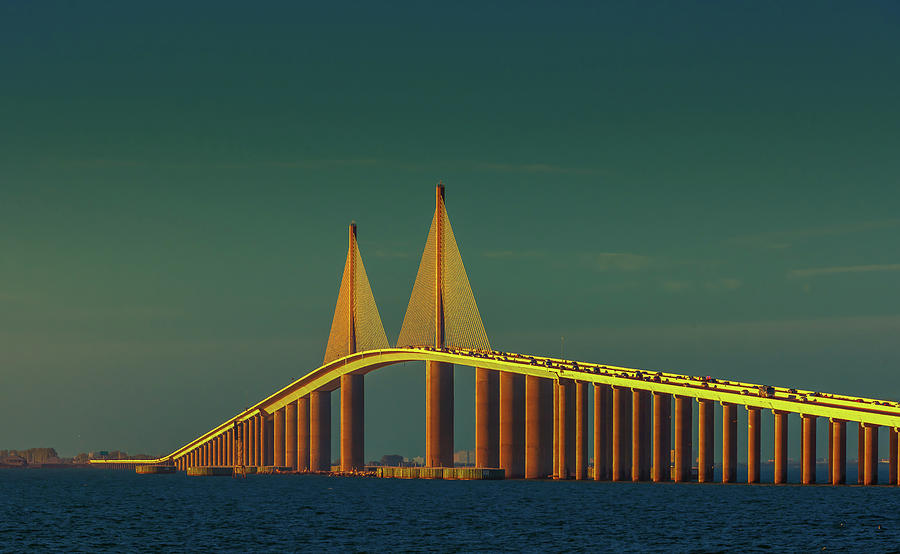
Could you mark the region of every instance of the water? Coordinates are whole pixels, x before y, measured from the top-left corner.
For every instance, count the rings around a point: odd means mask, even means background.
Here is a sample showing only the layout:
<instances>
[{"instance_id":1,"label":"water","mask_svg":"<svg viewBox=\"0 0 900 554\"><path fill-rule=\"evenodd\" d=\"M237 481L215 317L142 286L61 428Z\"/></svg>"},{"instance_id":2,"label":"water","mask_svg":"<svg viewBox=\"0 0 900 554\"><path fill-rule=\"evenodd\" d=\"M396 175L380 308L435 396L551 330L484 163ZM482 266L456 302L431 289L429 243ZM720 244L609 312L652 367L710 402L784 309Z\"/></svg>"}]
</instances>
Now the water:
<instances>
[{"instance_id":1,"label":"water","mask_svg":"<svg viewBox=\"0 0 900 554\"><path fill-rule=\"evenodd\" d=\"M30 470L0 469L0 550L186 550L269 551L302 550L381 551L410 550L473 551L686 551L759 550L880 552L900 550L900 487L771 486L520 481L483 482L332 478L316 476L249 476L246 480L227 478L188 478L183 475L138 475L128 472L91 469Z\"/></svg>"}]
</instances>

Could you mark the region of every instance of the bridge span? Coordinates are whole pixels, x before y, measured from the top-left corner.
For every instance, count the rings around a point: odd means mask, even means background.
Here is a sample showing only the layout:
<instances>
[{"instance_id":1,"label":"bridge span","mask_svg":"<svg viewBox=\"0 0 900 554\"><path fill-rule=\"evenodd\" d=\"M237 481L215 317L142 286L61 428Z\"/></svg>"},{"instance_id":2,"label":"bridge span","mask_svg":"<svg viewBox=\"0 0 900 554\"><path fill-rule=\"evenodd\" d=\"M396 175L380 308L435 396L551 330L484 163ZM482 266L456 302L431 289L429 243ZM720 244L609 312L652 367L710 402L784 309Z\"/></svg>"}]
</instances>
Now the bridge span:
<instances>
[{"instance_id":1,"label":"bridge span","mask_svg":"<svg viewBox=\"0 0 900 554\"><path fill-rule=\"evenodd\" d=\"M340 390L340 470L353 471L364 466L364 375L383 367L403 362L426 362L426 467L453 466L453 366L460 365L475 367L476 467L503 468L507 477L639 481L712 482L715 459L722 465L722 482L737 482L738 405L747 411L747 483L760 483L761 411L774 412L774 484L787 483L788 421L792 414L801 418L801 484L816 483L816 429L822 419L827 427L828 483L847 484L847 423L854 425L858 433L858 484L878 484L878 428L889 429L889 485L898 484L900 403L782 387L498 351L490 347L445 210L443 185L437 186L436 209L397 347L388 345L356 242L356 225L350 225L348 254L323 365L162 458L151 460L95 460L91 463L114 465L170 464L181 470L198 466L272 466L297 471L327 471L331 469L331 392ZM716 448L714 404L722 405L721 446ZM696 477L692 474L694 437L698 452ZM699 403L696 426L693 420L693 401ZM589 413L589 394L593 399L593 411ZM592 436L593 452L587 450Z\"/></svg>"}]
</instances>

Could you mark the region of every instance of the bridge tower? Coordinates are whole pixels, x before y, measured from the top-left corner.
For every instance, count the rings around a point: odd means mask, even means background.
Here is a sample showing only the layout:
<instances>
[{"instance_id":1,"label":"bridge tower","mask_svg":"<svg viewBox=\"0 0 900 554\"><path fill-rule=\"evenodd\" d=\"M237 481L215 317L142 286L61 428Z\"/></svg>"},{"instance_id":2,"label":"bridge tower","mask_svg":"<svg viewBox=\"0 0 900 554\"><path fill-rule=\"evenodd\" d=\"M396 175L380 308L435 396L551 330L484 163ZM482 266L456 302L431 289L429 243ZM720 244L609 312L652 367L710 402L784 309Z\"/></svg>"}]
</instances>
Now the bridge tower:
<instances>
[{"instance_id":1,"label":"bridge tower","mask_svg":"<svg viewBox=\"0 0 900 554\"><path fill-rule=\"evenodd\" d=\"M460 348L489 350L490 346L461 258L445 207L445 188L440 182L436 188L434 215L407 310L397 343L398 347L411 346L424 346L438 348ZM430 361L426 363L426 467L453 467L454 429L453 364L444 362ZM483 383L479 380L476 386L476 431L488 425L479 425L480 406L484 406L485 418L490 410L497 411L499 405L491 399L498 395L499 385L497 379L485 379ZM498 440L493 440L493 450L498 450ZM478 452L476 448L476 464L480 466ZM490 397L482 398L478 391ZM498 467L496 463L486 466Z\"/></svg>"},{"instance_id":2,"label":"bridge tower","mask_svg":"<svg viewBox=\"0 0 900 554\"><path fill-rule=\"evenodd\" d=\"M357 225L351 222L348 235L348 252L324 360L326 364L359 351L385 348L389 346L357 244ZM342 471L350 471L364 467L364 374L343 374L340 379L340 407L341 411L340 458ZM310 420L310 469L315 472L330 469L330 391L320 390L311 393L309 401ZM298 412L306 406L297 405ZM302 445L296 450L303 451Z\"/></svg>"}]
</instances>

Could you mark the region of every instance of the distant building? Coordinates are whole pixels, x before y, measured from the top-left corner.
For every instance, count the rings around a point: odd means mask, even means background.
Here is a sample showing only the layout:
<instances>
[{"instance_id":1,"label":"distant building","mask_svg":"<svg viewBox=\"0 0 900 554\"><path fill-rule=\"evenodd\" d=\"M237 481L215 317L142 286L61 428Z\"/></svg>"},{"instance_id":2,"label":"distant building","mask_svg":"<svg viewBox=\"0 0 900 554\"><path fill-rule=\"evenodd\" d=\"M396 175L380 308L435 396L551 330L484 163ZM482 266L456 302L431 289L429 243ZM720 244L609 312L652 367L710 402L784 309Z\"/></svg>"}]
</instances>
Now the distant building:
<instances>
[{"instance_id":1,"label":"distant building","mask_svg":"<svg viewBox=\"0 0 900 554\"><path fill-rule=\"evenodd\" d=\"M10 466L26 466L27 462L25 458L17 455L12 455L0 460L0 464Z\"/></svg>"},{"instance_id":2,"label":"distant building","mask_svg":"<svg viewBox=\"0 0 900 554\"><path fill-rule=\"evenodd\" d=\"M475 462L475 454L474 450L462 450L454 453L454 464L460 466L473 466Z\"/></svg>"}]
</instances>

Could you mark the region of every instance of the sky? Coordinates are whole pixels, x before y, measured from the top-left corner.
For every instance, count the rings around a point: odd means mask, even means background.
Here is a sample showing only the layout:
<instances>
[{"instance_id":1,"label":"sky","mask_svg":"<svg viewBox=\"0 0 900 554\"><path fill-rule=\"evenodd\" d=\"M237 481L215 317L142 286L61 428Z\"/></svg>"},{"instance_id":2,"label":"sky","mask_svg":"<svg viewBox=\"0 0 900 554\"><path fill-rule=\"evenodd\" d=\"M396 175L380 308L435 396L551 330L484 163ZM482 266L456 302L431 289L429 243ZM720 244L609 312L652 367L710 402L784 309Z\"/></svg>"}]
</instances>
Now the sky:
<instances>
[{"instance_id":1,"label":"sky","mask_svg":"<svg viewBox=\"0 0 900 554\"><path fill-rule=\"evenodd\" d=\"M346 253L346 225L359 224L359 245L389 339L399 332L432 215L435 182L445 182L447 211L493 348L522 352L900 400L900 248L900 32L900 7L895 2L835 2L449 3L312 3L46 1L0 3L0 403L6 416L0 430L0 448L56 447L63 456L96 449L166 454L321 364ZM366 377L366 457L424 454L424 373L421 363L379 369ZM474 447L474 371L456 369L456 450Z\"/></svg>"}]
</instances>

